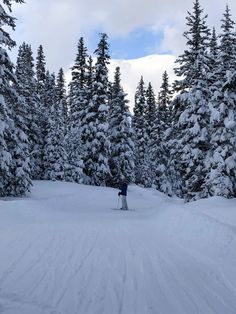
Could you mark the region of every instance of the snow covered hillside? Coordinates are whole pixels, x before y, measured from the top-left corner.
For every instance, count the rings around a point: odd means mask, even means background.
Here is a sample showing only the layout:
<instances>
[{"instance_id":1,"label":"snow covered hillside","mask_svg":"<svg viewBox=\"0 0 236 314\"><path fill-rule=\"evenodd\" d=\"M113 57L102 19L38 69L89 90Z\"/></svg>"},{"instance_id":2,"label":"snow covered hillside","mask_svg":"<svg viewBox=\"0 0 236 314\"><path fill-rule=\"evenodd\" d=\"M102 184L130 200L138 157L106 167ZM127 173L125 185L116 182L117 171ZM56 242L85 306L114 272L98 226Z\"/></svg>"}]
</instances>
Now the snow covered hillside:
<instances>
[{"instance_id":1,"label":"snow covered hillside","mask_svg":"<svg viewBox=\"0 0 236 314\"><path fill-rule=\"evenodd\" d=\"M35 182L32 194L28 199L0 199L0 314L152 314L236 314L236 199L226 200L219 197L187 204L177 199L171 199L152 189L143 189L136 186L129 187L128 200L131 211L111 210L117 206L117 189L86 186L69 183Z\"/></svg>"}]
</instances>

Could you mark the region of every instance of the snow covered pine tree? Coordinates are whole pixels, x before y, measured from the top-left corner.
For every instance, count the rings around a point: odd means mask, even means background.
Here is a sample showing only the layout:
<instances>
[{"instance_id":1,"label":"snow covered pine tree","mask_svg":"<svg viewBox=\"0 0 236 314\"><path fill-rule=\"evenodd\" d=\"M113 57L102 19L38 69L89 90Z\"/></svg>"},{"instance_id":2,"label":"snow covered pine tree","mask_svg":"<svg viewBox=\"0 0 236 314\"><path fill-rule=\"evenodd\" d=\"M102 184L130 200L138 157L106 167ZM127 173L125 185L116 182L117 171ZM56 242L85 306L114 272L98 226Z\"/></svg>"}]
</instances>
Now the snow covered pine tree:
<instances>
[{"instance_id":1,"label":"snow covered pine tree","mask_svg":"<svg viewBox=\"0 0 236 314\"><path fill-rule=\"evenodd\" d=\"M210 32L206 24L206 16L202 16L203 10L200 6L199 1L195 0L193 7L193 13L188 12L187 23L189 30L184 33L187 40L187 45L188 49L177 60L179 67L175 69L177 75L184 77L176 82L175 88L182 93L177 96L178 102L182 102L184 105L177 107L184 110L178 115L179 119L177 123L177 143L174 155L178 159L177 167L182 179L182 196L187 200L196 199L209 196L205 186L205 182L209 169L206 165L207 154L209 149L209 134L208 130L209 120L209 114L208 103L210 96L208 83L209 63L207 49L209 45L209 36Z\"/></svg>"},{"instance_id":2,"label":"snow covered pine tree","mask_svg":"<svg viewBox=\"0 0 236 314\"><path fill-rule=\"evenodd\" d=\"M15 21L13 17L11 17L7 11L11 12L12 2L14 1L6 0L0 6L0 71L1 75L0 86L0 196L14 196L25 195L29 190L31 184L28 154L28 142L27 137L23 130L22 125L24 120L21 114L20 106L24 104L22 100L17 93L15 88L16 78L13 72L13 65L10 60L7 51L15 46L15 42L11 38L9 34L2 27L8 27L15 28ZM14 2L22 3L24 1L18 0Z\"/></svg>"},{"instance_id":3,"label":"snow covered pine tree","mask_svg":"<svg viewBox=\"0 0 236 314\"><path fill-rule=\"evenodd\" d=\"M133 131L131 127L131 116L128 105L127 106L128 100L125 99L126 95L123 90L120 84L120 69L121 68L117 67L115 72L114 83L112 84L111 91L110 107L109 130L111 146L111 152L109 161L111 173L111 185L118 187L125 179L129 182L134 182L134 154Z\"/></svg>"}]
</instances>

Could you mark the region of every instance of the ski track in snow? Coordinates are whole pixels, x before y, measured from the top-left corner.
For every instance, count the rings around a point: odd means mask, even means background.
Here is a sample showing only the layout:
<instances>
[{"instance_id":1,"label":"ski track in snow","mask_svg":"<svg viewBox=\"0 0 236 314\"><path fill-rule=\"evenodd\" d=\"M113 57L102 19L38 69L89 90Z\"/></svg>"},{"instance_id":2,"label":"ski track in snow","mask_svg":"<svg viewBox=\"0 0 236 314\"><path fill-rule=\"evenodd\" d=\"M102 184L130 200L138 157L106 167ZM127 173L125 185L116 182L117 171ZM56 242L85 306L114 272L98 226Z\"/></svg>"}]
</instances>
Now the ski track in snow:
<instances>
[{"instance_id":1,"label":"ski track in snow","mask_svg":"<svg viewBox=\"0 0 236 314\"><path fill-rule=\"evenodd\" d=\"M211 199L185 205L181 200L169 198L156 191L133 186L129 188L128 203L134 210L126 212L110 210L116 201L117 190L111 189L80 186L75 184L36 182L31 197L27 199L11 200L0 200L0 314L236 314L236 219L236 200Z\"/></svg>"}]
</instances>

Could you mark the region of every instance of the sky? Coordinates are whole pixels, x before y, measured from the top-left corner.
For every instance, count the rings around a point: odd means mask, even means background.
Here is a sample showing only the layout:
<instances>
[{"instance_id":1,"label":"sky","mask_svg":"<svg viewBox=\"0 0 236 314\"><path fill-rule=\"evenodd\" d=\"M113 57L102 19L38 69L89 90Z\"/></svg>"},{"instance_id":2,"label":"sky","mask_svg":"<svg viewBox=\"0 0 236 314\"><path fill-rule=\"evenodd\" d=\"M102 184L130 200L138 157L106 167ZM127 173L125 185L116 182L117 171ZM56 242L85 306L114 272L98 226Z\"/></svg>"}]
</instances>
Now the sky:
<instances>
[{"instance_id":1,"label":"sky","mask_svg":"<svg viewBox=\"0 0 236 314\"><path fill-rule=\"evenodd\" d=\"M163 71L167 70L171 81L175 78L173 70L175 58L182 53L185 46L185 40L182 33L186 30L186 19L187 11L192 11L193 1L189 0L178 1L174 0L89 0L25 0L25 4L21 5L17 4L13 5L13 14L17 19L17 26L13 36L18 45L24 42L31 44L35 53L40 44L43 44L49 71L57 72L61 66L69 78L69 70L75 59L77 43L79 38L83 36L91 55L96 48L100 32L106 32L109 37L111 60L111 79L116 65L121 67L123 85L131 102L137 85L142 74L147 85L151 80L157 94L161 83ZM214 25L219 31L221 18L227 3L231 10L234 19L236 20L236 0L204 0L199 1L208 17L208 24L211 29ZM17 52L17 47L12 53L13 61Z\"/></svg>"}]
</instances>

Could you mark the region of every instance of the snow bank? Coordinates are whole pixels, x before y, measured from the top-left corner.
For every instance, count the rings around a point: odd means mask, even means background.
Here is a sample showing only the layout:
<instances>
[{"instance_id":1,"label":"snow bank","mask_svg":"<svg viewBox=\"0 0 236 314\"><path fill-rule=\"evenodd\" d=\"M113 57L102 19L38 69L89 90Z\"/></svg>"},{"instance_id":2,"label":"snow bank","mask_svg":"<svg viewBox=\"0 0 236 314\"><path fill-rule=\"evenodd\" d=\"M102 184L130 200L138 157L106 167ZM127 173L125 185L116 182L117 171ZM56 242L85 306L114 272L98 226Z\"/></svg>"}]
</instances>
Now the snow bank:
<instances>
[{"instance_id":1,"label":"snow bank","mask_svg":"<svg viewBox=\"0 0 236 314\"><path fill-rule=\"evenodd\" d=\"M0 312L6 314L36 314L40 313L71 314L110 314L117 313L130 314L163 313L187 314L191 313L214 314L236 314L236 200L227 200L219 197L187 204L178 199L172 199L152 189L145 189L135 186L130 186L128 192L129 211L111 210L116 208L118 199L116 189L55 182L35 182L31 197L20 199L0 199Z\"/></svg>"}]
</instances>

